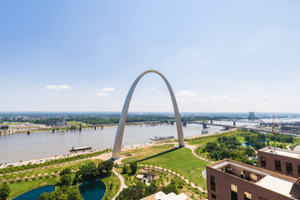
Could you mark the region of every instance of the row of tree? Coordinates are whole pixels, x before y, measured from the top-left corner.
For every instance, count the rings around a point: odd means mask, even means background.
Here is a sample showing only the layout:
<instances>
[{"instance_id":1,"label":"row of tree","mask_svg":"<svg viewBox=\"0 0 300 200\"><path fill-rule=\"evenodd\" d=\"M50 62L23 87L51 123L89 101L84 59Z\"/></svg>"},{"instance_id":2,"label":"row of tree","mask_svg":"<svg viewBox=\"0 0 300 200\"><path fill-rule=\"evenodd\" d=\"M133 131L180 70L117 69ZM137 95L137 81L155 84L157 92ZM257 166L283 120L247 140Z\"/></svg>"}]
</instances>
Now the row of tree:
<instances>
[{"instance_id":1,"label":"row of tree","mask_svg":"<svg viewBox=\"0 0 300 200\"><path fill-rule=\"evenodd\" d=\"M102 150L104 151L100 151L92 153L79 155L71 157L64 158L53 160L38 164L31 164L19 166L5 167L7 168L0 169L0 174L10 173L24 170L28 169L32 169L40 167L48 166L52 165L57 164L78 160L95 156L105 153L110 150Z\"/></svg>"}]
</instances>

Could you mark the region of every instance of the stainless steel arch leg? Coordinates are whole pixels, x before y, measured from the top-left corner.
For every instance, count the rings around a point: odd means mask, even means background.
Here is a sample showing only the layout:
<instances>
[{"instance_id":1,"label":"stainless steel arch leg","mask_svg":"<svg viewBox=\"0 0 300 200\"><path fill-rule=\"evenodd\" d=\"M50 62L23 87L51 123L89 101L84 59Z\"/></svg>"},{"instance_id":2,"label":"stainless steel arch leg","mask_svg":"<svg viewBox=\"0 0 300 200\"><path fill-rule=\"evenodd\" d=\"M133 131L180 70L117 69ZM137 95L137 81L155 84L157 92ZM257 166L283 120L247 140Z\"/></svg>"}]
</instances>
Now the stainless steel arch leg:
<instances>
[{"instance_id":1,"label":"stainless steel arch leg","mask_svg":"<svg viewBox=\"0 0 300 200\"><path fill-rule=\"evenodd\" d=\"M117 131L114 145L112 158L117 160L120 156L121 150L124 131L127 115L131 99L135 88L139 81L145 74L150 73L155 73L159 75L165 82L168 88L172 101L174 111L176 120L177 131L178 135L179 146L183 147L184 145L184 139L180 116L175 96L171 87L168 81L160 72L153 70L148 70L143 73L138 77L137 78L132 85L125 100L123 108L119 122Z\"/></svg>"}]
</instances>

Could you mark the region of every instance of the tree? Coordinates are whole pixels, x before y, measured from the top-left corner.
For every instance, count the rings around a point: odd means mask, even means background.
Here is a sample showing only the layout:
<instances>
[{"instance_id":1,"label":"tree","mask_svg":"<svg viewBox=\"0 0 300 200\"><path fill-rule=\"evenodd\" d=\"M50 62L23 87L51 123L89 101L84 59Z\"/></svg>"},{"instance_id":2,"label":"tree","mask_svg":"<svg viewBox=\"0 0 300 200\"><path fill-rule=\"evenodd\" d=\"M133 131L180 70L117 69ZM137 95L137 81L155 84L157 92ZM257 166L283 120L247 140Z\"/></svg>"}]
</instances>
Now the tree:
<instances>
[{"instance_id":1,"label":"tree","mask_svg":"<svg viewBox=\"0 0 300 200\"><path fill-rule=\"evenodd\" d=\"M176 180L174 179L172 179L170 184L165 187L162 188L162 191L166 194L170 194L168 193L174 192L175 194L179 194L179 189L178 191Z\"/></svg>"},{"instance_id":2,"label":"tree","mask_svg":"<svg viewBox=\"0 0 300 200\"><path fill-rule=\"evenodd\" d=\"M73 178L73 182L72 185L76 185L79 181L79 180L78 176L75 176L74 180Z\"/></svg>"},{"instance_id":3,"label":"tree","mask_svg":"<svg viewBox=\"0 0 300 200\"><path fill-rule=\"evenodd\" d=\"M114 165L114 163L110 160L105 161L103 162L104 168L108 174L110 171L111 171Z\"/></svg>"},{"instance_id":4,"label":"tree","mask_svg":"<svg viewBox=\"0 0 300 200\"><path fill-rule=\"evenodd\" d=\"M79 187L72 187L62 186L63 187L59 187L57 190L50 193L48 193L44 192L38 199L39 200L83 200L83 198L78 188Z\"/></svg>"},{"instance_id":5,"label":"tree","mask_svg":"<svg viewBox=\"0 0 300 200\"><path fill-rule=\"evenodd\" d=\"M71 174L67 174L63 175L60 179L60 181L59 185L62 186L70 186L72 182L72 178Z\"/></svg>"},{"instance_id":6,"label":"tree","mask_svg":"<svg viewBox=\"0 0 300 200\"><path fill-rule=\"evenodd\" d=\"M95 179L96 179L96 178L99 173L98 169L95 164L96 163L92 162L87 165L85 165L80 168L81 180L83 182L87 181L91 181Z\"/></svg>"},{"instance_id":7,"label":"tree","mask_svg":"<svg viewBox=\"0 0 300 200\"><path fill-rule=\"evenodd\" d=\"M6 200L8 197L11 191L11 190L8 184L3 184L0 190L0 200Z\"/></svg>"},{"instance_id":8,"label":"tree","mask_svg":"<svg viewBox=\"0 0 300 200\"><path fill-rule=\"evenodd\" d=\"M62 170L59 174L61 176L63 176L65 174L71 174L71 169L70 168L66 168Z\"/></svg>"},{"instance_id":9,"label":"tree","mask_svg":"<svg viewBox=\"0 0 300 200\"><path fill-rule=\"evenodd\" d=\"M68 200L83 200L83 198L78 188L79 187L72 187L68 192Z\"/></svg>"},{"instance_id":10,"label":"tree","mask_svg":"<svg viewBox=\"0 0 300 200\"><path fill-rule=\"evenodd\" d=\"M102 174L105 168L105 167L102 161L101 163L99 163L98 167L98 171L100 175Z\"/></svg>"},{"instance_id":11,"label":"tree","mask_svg":"<svg viewBox=\"0 0 300 200\"><path fill-rule=\"evenodd\" d=\"M256 156L255 150L254 149L247 146L245 149L245 154L249 156Z\"/></svg>"},{"instance_id":12,"label":"tree","mask_svg":"<svg viewBox=\"0 0 300 200\"><path fill-rule=\"evenodd\" d=\"M143 196L149 196L159 191L158 190L158 189L156 185L156 181L152 181L150 185L150 186L145 188L145 195Z\"/></svg>"},{"instance_id":13,"label":"tree","mask_svg":"<svg viewBox=\"0 0 300 200\"><path fill-rule=\"evenodd\" d=\"M135 174L137 170L137 163L135 162L131 162L133 163L130 163L131 174Z\"/></svg>"},{"instance_id":14,"label":"tree","mask_svg":"<svg viewBox=\"0 0 300 200\"><path fill-rule=\"evenodd\" d=\"M127 174L129 172L130 168L128 165L124 164L122 168L122 172L123 174Z\"/></svg>"}]
</instances>

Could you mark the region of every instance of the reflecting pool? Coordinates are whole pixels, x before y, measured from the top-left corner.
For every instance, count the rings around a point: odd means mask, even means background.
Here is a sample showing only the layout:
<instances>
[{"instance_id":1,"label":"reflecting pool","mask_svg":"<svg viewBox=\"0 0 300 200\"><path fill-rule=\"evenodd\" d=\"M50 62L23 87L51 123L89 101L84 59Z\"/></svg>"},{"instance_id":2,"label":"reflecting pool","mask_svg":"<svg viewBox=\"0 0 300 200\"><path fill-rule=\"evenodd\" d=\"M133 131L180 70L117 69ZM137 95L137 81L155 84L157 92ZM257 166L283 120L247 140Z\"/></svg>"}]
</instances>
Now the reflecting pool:
<instances>
[{"instance_id":1,"label":"reflecting pool","mask_svg":"<svg viewBox=\"0 0 300 200\"><path fill-rule=\"evenodd\" d=\"M13 199L14 200L37 200L40 196L42 193L46 192L51 193L51 192L55 191L55 186L46 186L44 187L38 188L25 193Z\"/></svg>"},{"instance_id":2,"label":"reflecting pool","mask_svg":"<svg viewBox=\"0 0 300 200\"><path fill-rule=\"evenodd\" d=\"M94 180L96 181L86 182L84 183L79 186L79 189L81 193L83 198L86 200L98 200L102 199L105 194L106 190L106 188L104 182L100 180Z\"/></svg>"}]
</instances>

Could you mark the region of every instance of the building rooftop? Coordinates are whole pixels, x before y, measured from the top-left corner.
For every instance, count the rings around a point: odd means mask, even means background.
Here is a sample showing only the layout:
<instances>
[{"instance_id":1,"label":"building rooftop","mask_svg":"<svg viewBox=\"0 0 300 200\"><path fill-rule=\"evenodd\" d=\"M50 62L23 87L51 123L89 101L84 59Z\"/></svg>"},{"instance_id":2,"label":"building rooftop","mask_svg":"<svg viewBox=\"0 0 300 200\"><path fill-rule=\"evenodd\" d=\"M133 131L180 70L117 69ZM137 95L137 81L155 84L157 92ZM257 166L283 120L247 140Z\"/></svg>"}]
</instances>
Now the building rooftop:
<instances>
[{"instance_id":1,"label":"building rooftop","mask_svg":"<svg viewBox=\"0 0 300 200\"><path fill-rule=\"evenodd\" d=\"M182 193L178 195L176 195L176 194L172 192L168 194L163 193L165 192L159 191L161 192L158 192L154 194L144 198L141 200L191 200L191 198L186 195L187 194Z\"/></svg>"},{"instance_id":2,"label":"building rooftop","mask_svg":"<svg viewBox=\"0 0 300 200\"><path fill-rule=\"evenodd\" d=\"M280 178L268 175L259 181L254 184L261 186L262 187L270 190L284 195L289 197L293 198L292 195L290 195L291 190L294 183L286 180L280 179Z\"/></svg>"},{"instance_id":3,"label":"building rooftop","mask_svg":"<svg viewBox=\"0 0 300 200\"><path fill-rule=\"evenodd\" d=\"M228 159L225 159L218 162L208 165L208 167L227 173L236 177L237 178L242 179L251 183L267 189L293 199L299 199L294 197L290 194L293 187L293 186L297 180L296 178L291 177L271 171L242 163ZM247 174L244 172L250 172L251 174L255 174L256 179L251 179L253 178L247 177L241 178L241 172L243 172L243 174Z\"/></svg>"},{"instance_id":4,"label":"building rooftop","mask_svg":"<svg viewBox=\"0 0 300 200\"><path fill-rule=\"evenodd\" d=\"M300 153L298 152L296 152L288 150L278 148L270 147L266 147L264 148L257 151L259 151L277 155L293 158L300 159Z\"/></svg>"}]
</instances>

